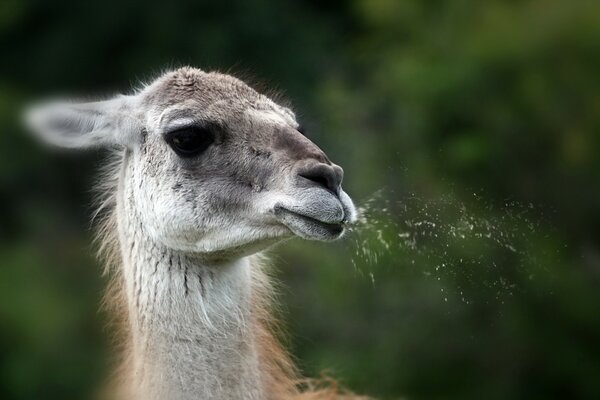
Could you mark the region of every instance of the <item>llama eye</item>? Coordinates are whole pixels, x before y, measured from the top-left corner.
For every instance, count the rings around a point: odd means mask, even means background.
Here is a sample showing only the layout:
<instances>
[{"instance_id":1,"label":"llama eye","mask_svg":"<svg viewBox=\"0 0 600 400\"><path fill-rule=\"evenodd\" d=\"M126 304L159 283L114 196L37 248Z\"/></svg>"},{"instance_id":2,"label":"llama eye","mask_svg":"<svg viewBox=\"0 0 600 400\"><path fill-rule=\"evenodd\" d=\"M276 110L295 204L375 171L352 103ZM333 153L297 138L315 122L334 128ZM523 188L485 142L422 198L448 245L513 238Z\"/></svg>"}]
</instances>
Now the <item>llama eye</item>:
<instances>
[{"instance_id":1,"label":"llama eye","mask_svg":"<svg viewBox=\"0 0 600 400\"><path fill-rule=\"evenodd\" d=\"M213 143L214 139L212 132L206 129L197 127L188 127L173 131L167 134L165 139L175 153L182 157L192 157L197 155L204 151Z\"/></svg>"}]
</instances>

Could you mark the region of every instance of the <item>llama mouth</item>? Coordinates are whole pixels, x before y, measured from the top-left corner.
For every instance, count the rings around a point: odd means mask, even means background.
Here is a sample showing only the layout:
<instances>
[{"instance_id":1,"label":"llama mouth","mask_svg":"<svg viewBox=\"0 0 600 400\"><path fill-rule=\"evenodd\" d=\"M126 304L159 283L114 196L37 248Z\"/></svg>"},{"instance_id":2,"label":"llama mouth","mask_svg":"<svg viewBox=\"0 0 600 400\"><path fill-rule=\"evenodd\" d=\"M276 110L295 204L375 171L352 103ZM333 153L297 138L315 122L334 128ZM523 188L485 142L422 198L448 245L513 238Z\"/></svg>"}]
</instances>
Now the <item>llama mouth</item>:
<instances>
[{"instance_id":1,"label":"llama mouth","mask_svg":"<svg viewBox=\"0 0 600 400\"><path fill-rule=\"evenodd\" d=\"M317 240L328 241L335 240L341 237L345 230L345 221L341 221L337 223L324 222L309 216L290 210L279 205L274 207L274 212L279 221L288 227L296 235L305 239L312 240Z\"/></svg>"}]
</instances>

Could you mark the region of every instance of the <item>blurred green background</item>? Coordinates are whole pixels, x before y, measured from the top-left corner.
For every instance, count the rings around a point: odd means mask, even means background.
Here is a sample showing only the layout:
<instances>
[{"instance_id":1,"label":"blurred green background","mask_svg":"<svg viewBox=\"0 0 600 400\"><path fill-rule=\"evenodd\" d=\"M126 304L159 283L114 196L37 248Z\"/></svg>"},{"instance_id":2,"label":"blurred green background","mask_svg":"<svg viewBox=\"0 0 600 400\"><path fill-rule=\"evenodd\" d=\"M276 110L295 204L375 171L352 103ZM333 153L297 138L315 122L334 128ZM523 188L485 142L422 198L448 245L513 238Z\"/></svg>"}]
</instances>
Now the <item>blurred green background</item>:
<instances>
[{"instance_id":1,"label":"blurred green background","mask_svg":"<svg viewBox=\"0 0 600 400\"><path fill-rule=\"evenodd\" d=\"M307 376L326 371L352 390L386 399L599 399L600 395L600 115L600 2L580 0L508 1L426 0L276 1L261 0L168 2L144 0L80 2L68 1L1 0L0 5L0 311L0 399L88 399L106 372L109 348L103 314L97 310L105 283L91 244L91 187L103 153L52 153L26 136L17 118L23 103L47 94L97 94L126 91L167 68L185 64L234 72L277 90L292 101L311 138L346 170L345 188L366 211L370 220L341 243L329 245L292 241L270 252L285 287L280 295L283 318L290 329L289 347Z\"/></svg>"}]
</instances>

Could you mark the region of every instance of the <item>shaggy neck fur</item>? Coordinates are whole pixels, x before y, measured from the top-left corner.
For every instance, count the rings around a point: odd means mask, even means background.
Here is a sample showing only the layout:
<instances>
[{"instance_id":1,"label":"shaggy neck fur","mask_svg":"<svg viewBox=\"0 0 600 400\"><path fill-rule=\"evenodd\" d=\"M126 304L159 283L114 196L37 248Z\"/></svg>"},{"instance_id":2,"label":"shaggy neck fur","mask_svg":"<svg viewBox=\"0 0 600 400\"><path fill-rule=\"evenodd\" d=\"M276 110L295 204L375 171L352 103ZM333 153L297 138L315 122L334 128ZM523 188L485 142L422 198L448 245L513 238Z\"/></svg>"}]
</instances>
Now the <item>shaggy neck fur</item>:
<instances>
[{"instance_id":1,"label":"shaggy neck fur","mask_svg":"<svg viewBox=\"0 0 600 400\"><path fill-rule=\"evenodd\" d=\"M132 334L134 381L143 399L226 399L263 399L264 395L259 370L256 340L251 329L251 273L249 260L245 258L221 265L204 265L188 255L175 253L159 248L139 237L137 241L125 231L122 235L131 255L125 255L124 274Z\"/></svg>"}]
</instances>

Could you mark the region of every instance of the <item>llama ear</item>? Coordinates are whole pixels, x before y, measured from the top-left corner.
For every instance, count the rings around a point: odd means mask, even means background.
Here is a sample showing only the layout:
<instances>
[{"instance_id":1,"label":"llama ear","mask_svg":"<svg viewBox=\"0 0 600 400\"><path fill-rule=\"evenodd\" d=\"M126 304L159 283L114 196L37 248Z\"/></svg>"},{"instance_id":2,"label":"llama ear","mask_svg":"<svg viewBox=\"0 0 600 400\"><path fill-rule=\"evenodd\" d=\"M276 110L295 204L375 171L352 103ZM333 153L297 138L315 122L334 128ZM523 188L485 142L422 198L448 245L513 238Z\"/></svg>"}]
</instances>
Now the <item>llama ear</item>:
<instances>
[{"instance_id":1,"label":"llama ear","mask_svg":"<svg viewBox=\"0 0 600 400\"><path fill-rule=\"evenodd\" d=\"M130 147L141 137L142 125L140 121L133 116L132 107L135 97L129 96L121 96L106 101L83 103L51 102L31 107L25 114L25 123L46 142L59 147L70 148L83 148L121 146Z\"/></svg>"}]
</instances>

